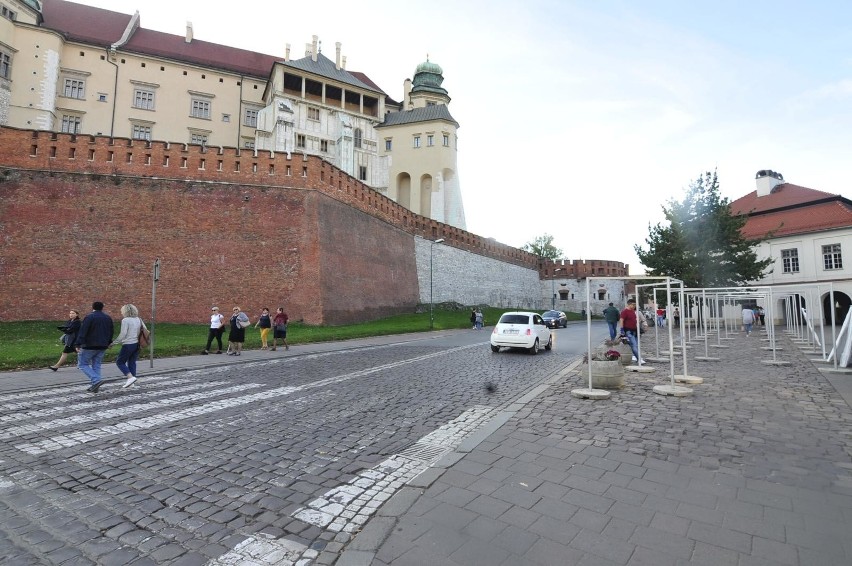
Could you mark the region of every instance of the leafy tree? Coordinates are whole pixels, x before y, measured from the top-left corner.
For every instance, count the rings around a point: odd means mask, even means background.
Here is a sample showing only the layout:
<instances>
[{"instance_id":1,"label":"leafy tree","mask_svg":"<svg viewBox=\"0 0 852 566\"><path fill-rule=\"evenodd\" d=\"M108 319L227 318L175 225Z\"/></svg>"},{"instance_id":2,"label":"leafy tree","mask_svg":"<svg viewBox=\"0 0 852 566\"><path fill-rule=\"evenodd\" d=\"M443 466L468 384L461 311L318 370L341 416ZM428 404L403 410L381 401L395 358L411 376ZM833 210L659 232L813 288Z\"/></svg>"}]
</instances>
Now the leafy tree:
<instances>
[{"instance_id":1,"label":"leafy tree","mask_svg":"<svg viewBox=\"0 0 852 566\"><path fill-rule=\"evenodd\" d=\"M647 269L649 275L670 276L683 280L687 287L718 287L737 286L762 278L772 262L770 258L759 260L753 247L770 235L758 240L746 240L742 235L741 230L747 220L746 216L735 216L731 214L729 200L720 196L716 171L706 173L690 184L683 200L679 202L672 200L663 209L667 224L659 223L653 227L649 226L649 235L646 239L648 250L636 244L634 249L640 261Z\"/></svg>"},{"instance_id":2,"label":"leafy tree","mask_svg":"<svg viewBox=\"0 0 852 566\"><path fill-rule=\"evenodd\" d=\"M554 238L552 235L545 233L544 235L536 237L533 241L525 244L521 249L522 249L543 258L551 260L556 260L561 258L563 253L561 249L555 247L552 242Z\"/></svg>"}]
</instances>

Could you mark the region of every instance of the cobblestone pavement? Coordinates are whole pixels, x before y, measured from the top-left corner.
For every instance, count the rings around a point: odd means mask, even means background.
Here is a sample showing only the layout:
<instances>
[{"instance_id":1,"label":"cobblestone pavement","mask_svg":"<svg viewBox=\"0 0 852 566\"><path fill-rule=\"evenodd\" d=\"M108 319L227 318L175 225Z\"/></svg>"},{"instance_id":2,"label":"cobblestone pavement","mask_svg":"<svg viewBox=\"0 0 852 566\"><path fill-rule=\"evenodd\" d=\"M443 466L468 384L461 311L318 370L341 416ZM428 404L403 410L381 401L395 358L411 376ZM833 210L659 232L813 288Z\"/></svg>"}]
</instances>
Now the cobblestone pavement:
<instances>
[{"instance_id":1,"label":"cobblestone pavement","mask_svg":"<svg viewBox=\"0 0 852 566\"><path fill-rule=\"evenodd\" d=\"M689 374L705 378L687 398L653 394L652 386L668 383L668 364L656 364L658 372L628 374L628 385L607 400L594 401L572 398L570 390L585 386L585 376L575 372L521 405L510 419L476 444L460 447L393 496L344 550L336 566L372 565L626 565L847 566L852 563L852 418L849 407L823 375L789 338L779 333L778 360L791 362L790 366L769 366L761 361L773 358L757 331L714 353L721 362L691 362ZM703 346L692 347L703 356Z\"/></svg>"},{"instance_id":2,"label":"cobblestone pavement","mask_svg":"<svg viewBox=\"0 0 852 566\"><path fill-rule=\"evenodd\" d=\"M375 513L414 480L429 475L431 468L527 392L565 369L569 358L554 351L535 356L513 353L493 355L485 343L488 334L467 332L442 340L420 340L314 353L241 364L146 376L126 391L113 381L97 395L85 394L80 383L0 394L0 563L14 565L178 565L333 564L354 534L376 519ZM482 387L486 379L496 386L494 393Z\"/></svg>"}]
</instances>

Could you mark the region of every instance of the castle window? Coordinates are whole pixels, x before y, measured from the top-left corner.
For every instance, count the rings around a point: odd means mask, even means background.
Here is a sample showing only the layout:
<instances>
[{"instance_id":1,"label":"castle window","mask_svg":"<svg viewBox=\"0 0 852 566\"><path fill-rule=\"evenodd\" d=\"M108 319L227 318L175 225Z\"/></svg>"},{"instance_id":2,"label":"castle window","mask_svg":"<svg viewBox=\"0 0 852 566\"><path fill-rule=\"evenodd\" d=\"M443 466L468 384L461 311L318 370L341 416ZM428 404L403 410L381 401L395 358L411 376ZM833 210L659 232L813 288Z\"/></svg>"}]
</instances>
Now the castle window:
<instances>
[{"instance_id":1,"label":"castle window","mask_svg":"<svg viewBox=\"0 0 852 566\"><path fill-rule=\"evenodd\" d=\"M155 110L154 97L154 91L143 89L135 89L134 94L134 100L133 104L134 108L149 110Z\"/></svg>"},{"instance_id":2,"label":"castle window","mask_svg":"<svg viewBox=\"0 0 852 566\"><path fill-rule=\"evenodd\" d=\"M193 117L203 119L211 120L211 110L212 96L208 97L209 96L200 95L192 92L190 116Z\"/></svg>"},{"instance_id":3,"label":"castle window","mask_svg":"<svg viewBox=\"0 0 852 566\"><path fill-rule=\"evenodd\" d=\"M437 105L435 101L427 101L426 107L435 106Z\"/></svg>"},{"instance_id":4,"label":"castle window","mask_svg":"<svg viewBox=\"0 0 852 566\"><path fill-rule=\"evenodd\" d=\"M222 121L226 123L229 123L230 121L230 114L222 114Z\"/></svg>"},{"instance_id":5,"label":"castle window","mask_svg":"<svg viewBox=\"0 0 852 566\"><path fill-rule=\"evenodd\" d=\"M326 140L320 140L320 150L323 152L328 152L328 141Z\"/></svg>"},{"instance_id":6,"label":"castle window","mask_svg":"<svg viewBox=\"0 0 852 566\"><path fill-rule=\"evenodd\" d=\"M11 78L11 54L0 47L0 78L9 79Z\"/></svg>"},{"instance_id":7,"label":"castle window","mask_svg":"<svg viewBox=\"0 0 852 566\"><path fill-rule=\"evenodd\" d=\"M208 142L208 135L204 133L191 132L190 141L191 144L202 145L206 145Z\"/></svg>"},{"instance_id":8,"label":"castle window","mask_svg":"<svg viewBox=\"0 0 852 566\"><path fill-rule=\"evenodd\" d=\"M387 151L391 151L392 149L392 138L386 138L385 141L385 150Z\"/></svg>"},{"instance_id":9,"label":"castle window","mask_svg":"<svg viewBox=\"0 0 852 566\"><path fill-rule=\"evenodd\" d=\"M85 97L85 81L78 79L65 79L64 86L64 96L69 98L82 99Z\"/></svg>"},{"instance_id":10,"label":"castle window","mask_svg":"<svg viewBox=\"0 0 852 566\"><path fill-rule=\"evenodd\" d=\"M842 261L841 246L840 244L822 245L822 250L825 270L834 270L843 268Z\"/></svg>"},{"instance_id":11,"label":"castle window","mask_svg":"<svg viewBox=\"0 0 852 566\"><path fill-rule=\"evenodd\" d=\"M305 135L301 134L297 134L296 137L296 147L301 148L305 148L306 146L306 140Z\"/></svg>"},{"instance_id":12,"label":"castle window","mask_svg":"<svg viewBox=\"0 0 852 566\"><path fill-rule=\"evenodd\" d=\"M445 133L442 135L443 141L443 146L445 147L449 147L449 135Z\"/></svg>"},{"instance_id":13,"label":"castle window","mask_svg":"<svg viewBox=\"0 0 852 566\"><path fill-rule=\"evenodd\" d=\"M307 112L307 116L308 120L320 121L320 109L315 107L308 107Z\"/></svg>"},{"instance_id":14,"label":"castle window","mask_svg":"<svg viewBox=\"0 0 852 566\"><path fill-rule=\"evenodd\" d=\"M61 128L61 132L66 133L77 134L81 132L81 117L76 115L63 115L62 119Z\"/></svg>"},{"instance_id":15,"label":"castle window","mask_svg":"<svg viewBox=\"0 0 852 566\"><path fill-rule=\"evenodd\" d=\"M362 146L362 133L361 129L356 128L354 131L354 147L359 148L363 147Z\"/></svg>"},{"instance_id":16,"label":"castle window","mask_svg":"<svg viewBox=\"0 0 852 566\"><path fill-rule=\"evenodd\" d=\"M244 142L244 147L247 149L254 149L255 147L255 142L251 141L248 141Z\"/></svg>"},{"instance_id":17,"label":"castle window","mask_svg":"<svg viewBox=\"0 0 852 566\"><path fill-rule=\"evenodd\" d=\"M246 109L244 119L244 125L250 127L255 128L257 127L258 111L257 109Z\"/></svg>"},{"instance_id":18,"label":"castle window","mask_svg":"<svg viewBox=\"0 0 852 566\"><path fill-rule=\"evenodd\" d=\"M427 136L427 146L430 147L434 146L434 135L430 134L428 135Z\"/></svg>"},{"instance_id":19,"label":"castle window","mask_svg":"<svg viewBox=\"0 0 852 566\"><path fill-rule=\"evenodd\" d=\"M421 138L419 135L415 135L413 139L413 147L417 148L421 147Z\"/></svg>"},{"instance_id":20,"label":"castle window","mask_svg":"<svg viewBox=\"0 0 852 566\"><path fill-rule=\"evenodd\" d=\"M799 272L799 268L798 249L787 249L781 250L781 254L783 267L783 273L795 273Z\"/></svg>"},{"instance_id":21,"label":"castle window","mask_svg":"<svg viewBox=\"0 0 852 566\"><path fill-rule=\"evenodd\" d=\"M152 130L151 126L138 124L132 124L132 133L131 135L132 139L146 140L151 141Z\"/></svg>"},{"instance_id":22,"label":"castle window","mask_svg":"<svg viewBox=\"0 0 852 566\"><path fill-rule=\"evenodd\" d=\"M367 179L367 167L365 166L359 166L359 180L364 181L368 180Z\"/></svg>"}]
</instances>

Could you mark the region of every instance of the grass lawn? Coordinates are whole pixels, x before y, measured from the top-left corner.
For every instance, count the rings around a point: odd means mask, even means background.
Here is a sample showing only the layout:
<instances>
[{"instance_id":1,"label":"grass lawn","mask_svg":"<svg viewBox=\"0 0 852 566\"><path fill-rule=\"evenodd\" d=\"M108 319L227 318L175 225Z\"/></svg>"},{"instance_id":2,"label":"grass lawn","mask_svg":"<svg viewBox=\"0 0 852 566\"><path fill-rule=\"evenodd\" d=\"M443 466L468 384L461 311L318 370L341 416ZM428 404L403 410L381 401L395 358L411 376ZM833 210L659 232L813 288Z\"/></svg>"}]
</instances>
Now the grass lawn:
<instances>
[{"instance_id":1,"label":"grass lawn","mask_svg":"<svg viewBox=\"0 0 852 566\"><path fill-rule=\"evenodd\" d=\"M51 321L0 322L0 371L5 371L43 367L56 363L62 350L59 340L62 334L56 327L66 321ZM429 331L429 310L423 313L399 315L375 321L343 326L313 326L292 321L288 326L288 344L299 344L415 332ZM207 328L205 324L198 325L158 323L154 327L155 353L156 358L196 354L202 351L206 342ZM434 311L434 330L466 328L470 325L469 318L470 310L452 310L436 304ZM260 348L259 330L252 327L247 328L244 348L249 349ZM502 313L510 309L485 308L483 312L486 325L493 325ZM114 360L120 349L116 346L108 351L104 361L109 362ZM76 354L70 354L66 365L76 365ZM568 320L579 320L579 314L568 312ZM120 319L115 319L115 336L119 333Z\"/></svg>"}]
</instances>

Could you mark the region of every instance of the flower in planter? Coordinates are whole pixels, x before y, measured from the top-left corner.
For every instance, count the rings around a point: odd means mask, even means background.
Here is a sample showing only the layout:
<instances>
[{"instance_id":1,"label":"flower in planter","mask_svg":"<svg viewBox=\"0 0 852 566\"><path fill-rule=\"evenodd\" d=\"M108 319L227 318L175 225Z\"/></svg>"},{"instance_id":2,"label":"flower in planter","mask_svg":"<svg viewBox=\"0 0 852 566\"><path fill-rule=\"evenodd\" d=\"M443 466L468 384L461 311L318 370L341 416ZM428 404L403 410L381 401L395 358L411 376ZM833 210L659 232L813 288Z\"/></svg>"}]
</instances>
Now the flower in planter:
<instances>
[{"instance_id":1,"label":"flower in planter","mask_svg":"<svg viewBox=\"0 0 852 566\"><path fill-rule=\"evenodd\" d=\"M583 357L583 363L588 363L590 359L593 361L616 361L620 359L621 353L615 350L610 350L604 351L600 350L596 350L590 357L587 351Z\"/></svg>"},{"instance_id":2,"label":"flower in planter","mask_svg":"<svg viewBox=\"0 0 852 566\"><path fill-rule=\"evenodd\" d=\"M619 352L615 350L609 350L604 353L604 358L609 361L615 361L619 360L621 356L620 352Z\"/></svg>"}]
</instances>

